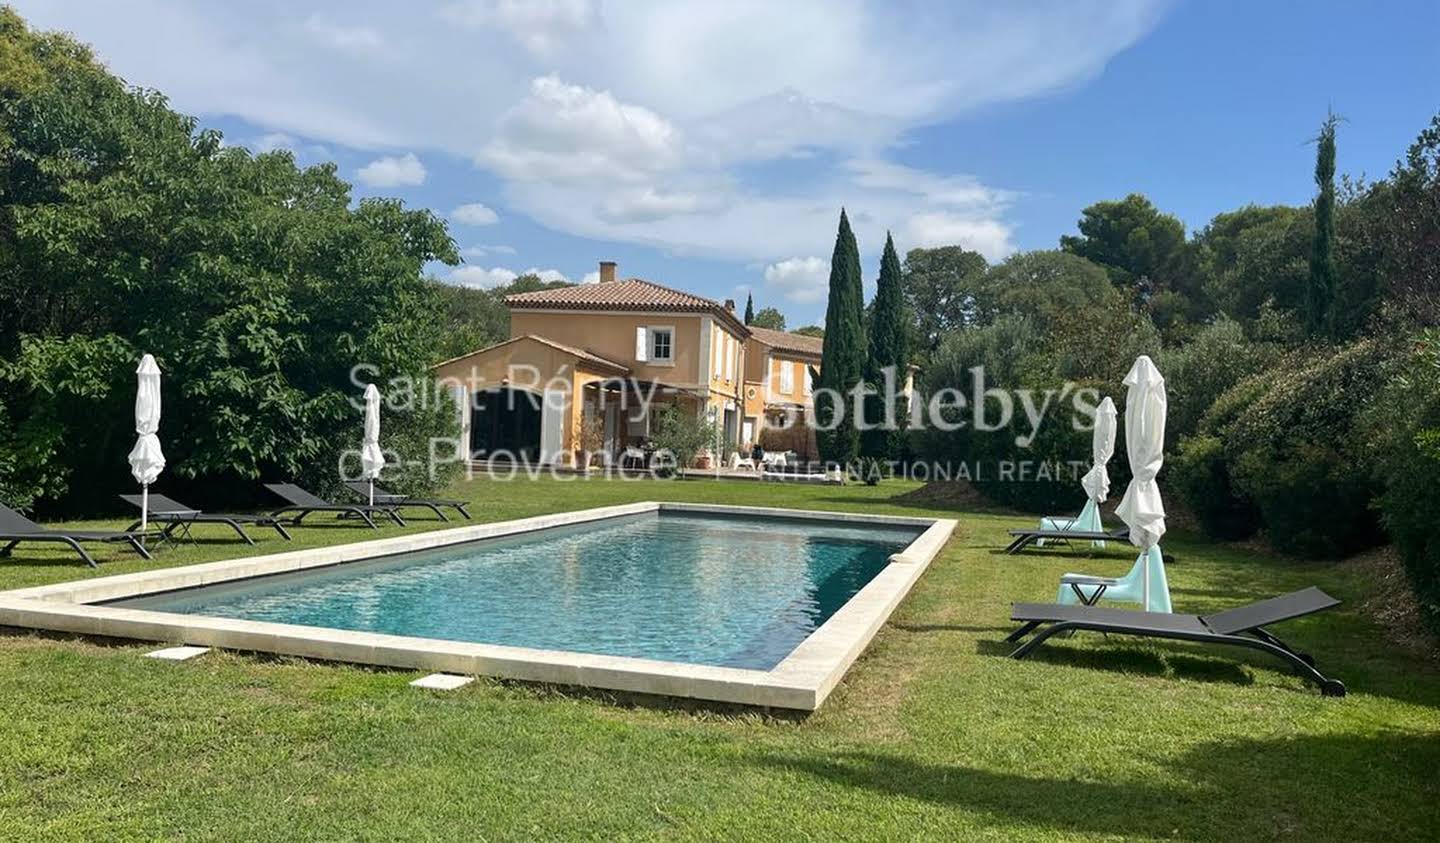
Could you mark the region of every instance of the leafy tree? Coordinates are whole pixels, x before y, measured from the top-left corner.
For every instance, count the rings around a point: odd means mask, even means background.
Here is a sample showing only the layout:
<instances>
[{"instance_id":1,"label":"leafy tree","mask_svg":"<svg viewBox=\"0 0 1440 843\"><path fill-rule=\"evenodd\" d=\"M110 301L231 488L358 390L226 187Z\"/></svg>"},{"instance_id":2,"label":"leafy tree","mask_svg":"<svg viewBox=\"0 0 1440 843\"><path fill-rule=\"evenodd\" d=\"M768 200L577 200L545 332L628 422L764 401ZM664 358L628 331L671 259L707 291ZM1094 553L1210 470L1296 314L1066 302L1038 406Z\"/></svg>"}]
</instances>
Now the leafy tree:
<instances>
[{"instance_id":1,"label":"leafy tree","mask_svg":"<svg viewBox=\"0 0 1440 843\"><path fill-rule=\"evenodd\" d=\"M867 420L877 426L862 432L862 449L865 456L881 459L899 458L905 436L900 428L907 416L908 407L902 394L909 359L900 262L891 237L888 232L882 256L875 297L871 309L868 333L869 351L865 379L877 393L867 398ZM894 408L893 425L886 423L884 408L888 401ZM892 372L893 393L886 394L885 372L888 368Z\"/></svg>"},{"instance_id":2,"label":"leafy tree","mask_svg":"<svg viewBox=\"0 0 1440 843\"><path fill-rule=\"evenodd\" d=\"M781 331L785 330L786 322L784 315L776 308L763 308L757 313L753 314L752 318L747 324L757 327Z\"/></svg>"},{"instance_id":3,"label":"leafy tree","mask_svg":"<svg viewBox=\"0 0 1440 843\"><path fill-rule=\"evenodd\" d=\"M1440 114L1436 114L1385 181L1373 187L1362 202L1364 223L1360 236L1373 245L1376 253L1376 286L1391 311L1390 316L1399 319L1403 325L1440 326ZM1355 308L1346 304L1347 312Z\"/></svg>"},{"instance_id":4,"label":"leafy tree","mask_svg":"<svg viewBox=\"0 0 1440 843\"><path fill-rule=\"evenodd\" d=\"M1015 254L987 271L975 294L972 321L978 325L989 324L1003 314L1017 313L1033 317L1038 325L1049 326L1065 311L1124 306L1122 298L1111 283L1104 269L1088 260L1062 251L1040 250Z\"/></svg>"},{"instance_id":5,"label":"leafy tree","mask_svg":"<svg viewBox=\"0 0 1440 843\"><path fill-rule=\"evenodd\" d=\"M691 466L701 451L714 445L719 440L719 431L716 424L697 414L692 410L682 408L678 405L670 404L660 408L656 416L656 424L652 439L657 452L667 452L674 460L675 466L682 469Z\"/></svg>"},{"instance_id":6,"label":"leafy tree","mask_svg":"<svg viewBox=\"0 0 1440 843\"><path fill-rule=\"evenodd\" d=\"M1309 272L1307 259L1313 228L1312 209L1283 206L1249 206L1219 214L1197 234L1194 243L1197 262L1206 298L1222 313L1243 324L1257 319L1265 303L1283 311L1297 313L1302 312Z\"/></svg>"},{"instance_id":7,"label":"leafy tree","mask_svg":"<svg viewBox=\"0 0 1440 843\"><path fill-rule=\"evenodd\" d=\"M1316 139L1317 151L1314 175L1318 193L1313 204L1314 216L1314 231L1305 306L1307 332L1312 336L1333 334L1332 308L1335 300L1336 284L1336 272L1334 259L1335 213L1335 136L1338 117L1332 113L1326 118Z\"/></svg>"},{"instance_id":8,"label":"leafy tree","mask_svg":"<svg viewBox=\"0 0 1440 843\"><path fill-rule=\"evenodd\" d=\"M815 325L808 325L795 329L792 333L803 336L819 338L823 338L825 334L825 328Z\"/></svg>"},{"instance_id":9,"label":"leafy tree","mask_svg":"<svg viewBox=\"0 0 1440 843\"><path fill-rule=\"evenodd\" d=\"M753 300L753 294L747 293L747 299L744 314L744 324L749 325L753 324L755 318L755 314Z\"/></svg>"},{"instance_id":10,"label":"leafy tree","mask_svg":"<svg viewBox=\"0 0 1440 843\"><path fill-rule=\"evenodd\" d=\"M957 245L930 249L913 249L908 252L902 270L902 287L912 332L906 343L912 351L933 352L947 333L973 324L976 299L988 264L983 256Z\"/></svg>"},{"instance_id":11,"label":"leafy tree","mask_svg":"<svg viewBox=\"0 0 1440 843\"><path fill-rule=\"evenodd\" d=\"M1060 242L1062 250L1084 257L1106 268L1115 284L1131 293L1137 303L1143 303L1159 291L1169 289L1193 299L1195 293L1190 263L1190 255L1183 223L1173 215L1162 213L1144 194L1132 193L1122 200L1098 202L1084 209L1078 224L1080 236L1062 235Z\"/></svg>"},{"instance_id":12,"label":"leafy tree","mask_svg":"<svg viewBox=\"0 0 1440 843\"><path fill-rule=\"evenodd\" d=\"M532 273L517 277L509 285L488 289L464 287L431 280L434 292L440 303L439 317L443 322L440 358L445 359L457 357L510 338L510 313L504 302L506 296L517 293L571 286L567 281L544 281Z\"/></svg>"},{"instance_id":13,"label":"leafy tree","mask_svg":"<svg viewBox=\"0 0 1440 843\"><path fill-rule=\"evenodd\" d=\"M234 478L291 477L323 487L336 483L338 458L360 438L359 386L350 380L353 365L371 364L361 380L417 379L425 384L440 345L434 290L421 276L426 263L459 261L443 220L390 199L365 199L355 205L332 163L301 170L285 151L255 156L167 108L161 94L128 88L67 36L31 33L13 12L0 7L0 234L0 413L0 451L8 454L4 493L12 503L41 498L42 509L95 510L110 506L115 491L132 486L124 458L131 437L135 361L144 352L154 353L167 377L161 436L167 450L169 488L202 478L231 477L206 489L250 488ZM385 445L423 448L429 436L453 434L455 413L445 400L429 400L387 412ZM401 486L419 481L402 469ZM423 462L423 450L403 456Z\"/></svg>"},{"instance_id":14,"label":"leafy tree","mask_svg":"<svg viewBox=\"0 0 1440 843\"><path fill-rule=\"evenodd\" d=\"M859 431L853 418L847 417L847 398L863 377L866 346L863 323L863 293L858 247L846 214L842 208L832 258L821 370L815 384L815 413L818 426L817 441L822 460L848 465L859 454Z\"/></svg>"}]
</instances>

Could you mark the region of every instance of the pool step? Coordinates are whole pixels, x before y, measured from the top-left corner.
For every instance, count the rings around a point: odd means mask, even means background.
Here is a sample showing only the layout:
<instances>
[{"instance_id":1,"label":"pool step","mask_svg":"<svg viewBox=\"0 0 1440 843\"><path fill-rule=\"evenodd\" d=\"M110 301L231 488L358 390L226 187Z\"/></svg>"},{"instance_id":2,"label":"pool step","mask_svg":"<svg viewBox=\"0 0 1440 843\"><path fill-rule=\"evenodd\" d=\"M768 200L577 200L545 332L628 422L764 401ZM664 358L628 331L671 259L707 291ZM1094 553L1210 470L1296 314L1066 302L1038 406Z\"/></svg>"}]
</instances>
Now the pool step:
<instances>
[{"instance_id":1,"label":"pool step","mask_svg":"<svg viewBox=\"0 0 1440 843\"><path fill-rule=\"evenodd\" d=\"M196 646L177 646L157 650L146 654L144 657L172 661L183 661L195 658L209 652L211 648Z\"/></svg>"},{"instance_id":2,"label":"pool step","mask_svg":"<svg viewBox=\"0 0 1440 843\"><path fill-rule=\"evenodd\" d=\"M455 690L474 681L474 677L443 673L434 673L410 682L411 686L433 690Z\"/></svg>"}]
</instances>

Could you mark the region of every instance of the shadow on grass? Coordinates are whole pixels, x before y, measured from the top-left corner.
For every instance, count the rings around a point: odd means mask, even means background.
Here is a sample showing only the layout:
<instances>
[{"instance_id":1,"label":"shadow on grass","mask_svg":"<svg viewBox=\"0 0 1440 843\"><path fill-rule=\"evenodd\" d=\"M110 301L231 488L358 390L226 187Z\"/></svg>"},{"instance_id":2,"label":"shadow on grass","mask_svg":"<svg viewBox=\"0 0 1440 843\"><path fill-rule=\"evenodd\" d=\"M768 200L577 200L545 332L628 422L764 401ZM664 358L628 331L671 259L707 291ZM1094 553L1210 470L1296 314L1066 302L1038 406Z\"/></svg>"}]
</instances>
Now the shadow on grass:
<instances>
[{"instance_id":1,"label":"shadow on grass","mask_svg":"<svg viewBox=\"0 0 1440 843\"><path fill-rule=\"evenodd\" d=\"M1201 744L1169 763L1178 786L1150 778L1100 781L1026 775L868 752L850 752L821 757L762 752L751 758L754 764L819 778L849 789L990 814L1007 822L1069 833L1223 841L1266 838L1372 840L1410 838L1440 820L1433 771L1440 762L1440 733L1399 732L1374 736L1334 735L1279 739L1251 739Z\"/></svg>"},{"instance_id":2,"label":"shadow on grass","mask_svg":"<svg viewBox=\"0 0 1440 843\"><path fill-rule=\"evenodd\" d=\"M1245 668L1245 663L1182 652L1168 643L1159 647L1140 647L1121 643L1097 647L1083 647L1067 646L1052 639L1027 657L1029 661L1109 672L1155 676L1167 676L1205 682L1221 682L1243 686L1254 684L1254 678ZM984 640L977 642L976 651L983 655L1007 657L1020 645L1003 641Z\"/></svg>"}]
</instances>

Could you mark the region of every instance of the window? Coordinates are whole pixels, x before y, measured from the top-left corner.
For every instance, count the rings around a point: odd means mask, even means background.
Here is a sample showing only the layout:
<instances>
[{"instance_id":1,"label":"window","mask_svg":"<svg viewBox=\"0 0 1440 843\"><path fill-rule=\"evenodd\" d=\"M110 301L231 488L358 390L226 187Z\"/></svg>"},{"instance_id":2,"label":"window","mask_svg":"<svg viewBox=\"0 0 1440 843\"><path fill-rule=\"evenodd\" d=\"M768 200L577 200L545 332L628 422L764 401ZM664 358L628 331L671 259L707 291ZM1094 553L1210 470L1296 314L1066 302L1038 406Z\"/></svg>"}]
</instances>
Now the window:
<instances>
[{"instance_id":1,"label":"window","mask_svg":"<svg viewBox=\"0 0 1440 843\"><path fill-rule=\"evenodd\" d=\"M657 362L668 362L673 360L673 329L667 328L651 328L649 332L650 340L650 360Z\"/></svg>"},{"instance_id":2,"label":"window","mask_svg":"<svg viewBox=\"0 0 1440 843\"><path fill-rule=\"evenodd\" d=\"M794 389L794 364L789 361L780 361L780 393L787 394L793 393Z\"/></svg>"},{"instance_id":3,"label":"window","mask_svg":"<svg viewBox=\"0 0 1440 843\"><path fill-rule=\"evenodd\" d=\"M812 394L813 390L813 383L812 370L808 365L804 365L803 369L804 375L804 394L808 396Z\"/></svg>"},{"instance_id":4,"label":"window","mask_svg":"<svg viewBox=\"0 0 1440 843\"><path fill-rule=\"evenodd\" d=\"M736 356L736 340L727 333L726 340L725 381L734 381L734 372Z\"/></svg>"}]
</instances>

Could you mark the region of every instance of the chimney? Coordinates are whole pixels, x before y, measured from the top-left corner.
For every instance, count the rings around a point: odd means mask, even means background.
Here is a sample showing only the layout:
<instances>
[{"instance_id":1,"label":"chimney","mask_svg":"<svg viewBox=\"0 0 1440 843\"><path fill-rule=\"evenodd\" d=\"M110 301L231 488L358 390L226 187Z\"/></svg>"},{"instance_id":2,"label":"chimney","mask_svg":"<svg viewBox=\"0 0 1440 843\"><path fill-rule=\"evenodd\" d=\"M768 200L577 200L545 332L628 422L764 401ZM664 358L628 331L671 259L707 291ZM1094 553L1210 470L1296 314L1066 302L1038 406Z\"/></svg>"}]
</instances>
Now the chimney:
<instances>
[{"instance_id":1,"label":"chimney","mask_svg":"<svg viewBox=\"0 0 1440 843\"><path fill-rule=\"evenodd\" d=\"M732 299L726 299L724 302L724 306L727 311L734 312L735 310L735 301Z\"/></svg>"},{"instance_id":2,"label":"chimney","mask_svg":"<svg viewBox=\"0 0 1440 843\"><path fill-rule=\"evenodd\" d=\"M617 263L613 261L599 261L599 279L600 283L612 283L616 281L616 275Z\"/></svg>"}]
</instances>

